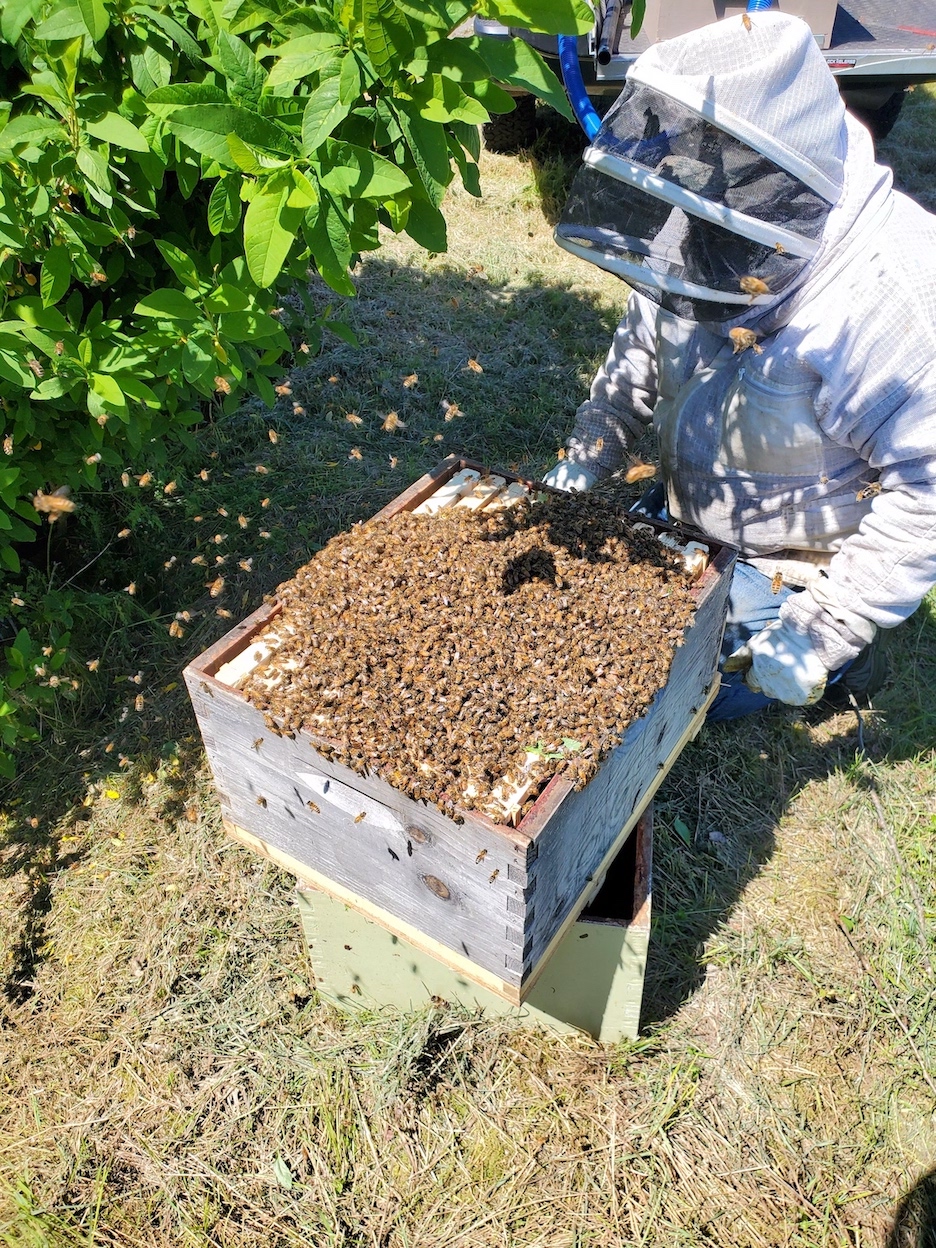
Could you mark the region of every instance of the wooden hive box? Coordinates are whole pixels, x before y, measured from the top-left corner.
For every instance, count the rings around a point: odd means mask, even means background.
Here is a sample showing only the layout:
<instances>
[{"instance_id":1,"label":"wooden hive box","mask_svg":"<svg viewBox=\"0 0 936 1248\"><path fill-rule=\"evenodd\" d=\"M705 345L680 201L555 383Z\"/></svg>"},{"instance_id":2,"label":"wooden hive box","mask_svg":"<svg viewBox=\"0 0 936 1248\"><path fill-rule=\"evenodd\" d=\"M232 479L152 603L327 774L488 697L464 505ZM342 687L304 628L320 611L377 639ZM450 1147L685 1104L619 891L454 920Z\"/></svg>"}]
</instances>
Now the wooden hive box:
<instances>
[{"instance_id":1,"label":"wooden hive box","mask_svg":"<svg viewBox=\"0 0 936 1248\"><path fill-rule=\"evenodd\" d=\"M513 1017L520 1025L536 1025L556 1033L584 1032L605 1045L638 1036L650 930L652 860L652 802L610 868L601 890L566 933L521 1005L515 1005L326 893L299 882L296 899L317 993L339 1009L386 1007L407 1011L443 1001L497 1017Z\"/></svg>"},{"instance_id":2,"label":"wooden hive box","mask_svg":"<svg viewBox=\"0 0 936 1248\"><path fill-rule=\"evenodd\" d=\"M710 563L694 589L697 605L683 645L676 650L668 683L581 792L560 774L553 777L516 828L470 811L459 824L431 805L414 801L375 776L363 777L317 752L313 738L302 732L291 739L274 735L242 693L218 679L218 672L243 653L278 610L276 603L262 606L194 661L184 673L215 780L228 834L510 1002L524 1000L550 956L594 892L679 752L698 730L718 686L717 663L736 551L710 542ZM421 504L460 470L481 466L452 456L377 514L380 521Z\"/></svg>"}]
</instances>

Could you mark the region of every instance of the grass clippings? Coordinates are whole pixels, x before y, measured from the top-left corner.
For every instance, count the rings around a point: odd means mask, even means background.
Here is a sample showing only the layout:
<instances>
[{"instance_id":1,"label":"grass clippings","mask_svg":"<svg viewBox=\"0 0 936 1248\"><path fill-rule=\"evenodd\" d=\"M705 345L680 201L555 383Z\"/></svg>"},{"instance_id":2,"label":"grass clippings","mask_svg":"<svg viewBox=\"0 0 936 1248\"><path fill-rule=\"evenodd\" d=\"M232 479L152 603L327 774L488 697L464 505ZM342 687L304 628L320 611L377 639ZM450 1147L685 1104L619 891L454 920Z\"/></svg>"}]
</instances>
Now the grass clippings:
<instances>
[{"instance_id":1,"label":"grass clippings","mask_svg":"<svg viewBox=\"0 0 936 1248\"><path fill-rule=\"evenodd\" d=\"M309 1248L632 1248L919 1248L933 1239L933 916L936 911L936 609L931 601L893 637L894 680L865 721L868 759L857 758L855 715L789 711L703 730L658 792L652 935L641 1041L605 1048L430 1004L421 1013L337 1012L317 999L287 875L222 837L209 775L178 677L182 663L230 627L217 608L239 618L332 535L374 512L451 449L532 475L552 461L622 308L621 286L554 249L548 223L569 165L547 149L525 161L485 157L485 200L450 196L451 252L431 259L400 239L361 266L359 302L341 309L363 346L334 339L292 374L273 414L258 407L198 433L199 462L159 510L137 505L129 547L92 547L90 507L79 512L87 576L126 574L139 588L120 620L76 619L76 636L102 664L75 702L48 715L40 744L5 797L0 835L0 1241L18 1248ZM932 99L918 89L888 144L903 179L928 178L914 139L934 118ZM235 549L217 599L206 586L220 574L192 563L222 531Z\"/></svg>"}]
</instances>

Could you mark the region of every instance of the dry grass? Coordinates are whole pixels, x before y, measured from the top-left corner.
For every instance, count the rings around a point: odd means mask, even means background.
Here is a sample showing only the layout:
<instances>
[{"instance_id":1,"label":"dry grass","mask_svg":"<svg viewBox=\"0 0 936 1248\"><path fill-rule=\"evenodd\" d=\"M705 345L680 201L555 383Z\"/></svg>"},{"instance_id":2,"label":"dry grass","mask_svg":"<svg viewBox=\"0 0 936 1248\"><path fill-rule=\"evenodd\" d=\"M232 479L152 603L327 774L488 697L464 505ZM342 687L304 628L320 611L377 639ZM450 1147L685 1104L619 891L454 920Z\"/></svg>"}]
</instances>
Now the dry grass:
<instances>
[{"instance_id":1,"label":"dry grass","mask_svg":"<svg viewBox=\"0 0 936 1248\"><path fill-rule=\"evenodd\" d=\"M794 711L703 731L659 793L654 927L642 1041L612 1048L520 1030L448 1009L340 1015L315 997L287 876L222 838L208 774L179 692L155 693L133 735L134 763L122 771L96 745L123 730L106 706L94 723L57 725L7 801L0 845L3 1026L0 1032L0 1241L23 1248L280 1248L614 1248L639 1244L663 1248L922 1248L931 1181L921 1184L893 1230L899 1203L936 1154L932 943L936 869L936 623L930 606L895 639L897 678L867 729L870 761L856 762L854 716L821 719ZM331 343L293 379L294 396L275 414L285 450L271 484L279 569L286 576L314 543L376 507L451 448L538 468L550 460L617 317L621 288L553 249L538 196L555 194L564 166L556 157L539 164L487 159L485 203L452 197L452 252L429 261L399 241L364 266L361 301L349 312L367 347ZM268 417L250 411L230 427L207 432L237 488L237 467L263 443ZM206 614L184 643L197 649L221 626ZM378 422L393 407L408 424L404 433L384 434ZM455 399L468 415L446 424L438 404ZM693 831L689 847L670 831L677 816ZM399 379L416 370L420 387L404 391ZM161 650L159 682L174 678Z\"/></svg>"}]
</instances>

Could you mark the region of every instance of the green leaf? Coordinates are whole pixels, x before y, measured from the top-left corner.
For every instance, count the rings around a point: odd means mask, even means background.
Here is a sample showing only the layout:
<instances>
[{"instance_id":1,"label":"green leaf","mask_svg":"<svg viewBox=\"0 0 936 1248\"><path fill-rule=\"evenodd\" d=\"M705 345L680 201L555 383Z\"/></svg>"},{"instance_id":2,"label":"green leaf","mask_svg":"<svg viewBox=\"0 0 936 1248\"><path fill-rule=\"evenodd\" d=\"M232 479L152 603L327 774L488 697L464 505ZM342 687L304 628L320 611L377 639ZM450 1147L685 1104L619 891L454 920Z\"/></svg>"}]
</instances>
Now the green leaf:
<instances>
[{"instance_id":1,"label":"green leaf","mask_svg":"<svg viewBox=\"0 0 936 1248\"><path fill-rule=\"evenodd\" d=\"M91 381L91 389L102 401L106 406L108 411L119 412L126 410L126 400L122 390L113 376L107 374L93 373Z\"/></svg>"},{"instance_id":2,"label":"green leaf","mask_svg":"<svg viewBox=\"0 0 936 1248\"><path fill-rule=\"evenodd\" d=\"M244 220L244 249L250 275L259 287L264 288L272 284L280 274L302 221L302 211L287 206L289 188L273 192L262 192L249 203Z\"/></svg>"},{"instance_id":3,"label":"green leaf","mask_svg":"<svg viewBox=\"0 0 936 1248\"><path fill-rule=\"evenodd\" d=\"M308 157L313 155L321 145L333 132L336 127L350 113L350 106L340 100L340 80L336 75L324 80L309 97L303 113L301 154Z\"/></svg>"},{"instance_id":4,"label":"green leaf","mask_svg":"<svg viewBox=\"0 0 936 1248\"><path fill-rule=\"evenodd\" d=\"M42 9L44 0L6 0L0 13L0 33L5 41L11 45L15 45L27 23L35 18Z\"/></svg>"},{"instance_id":5,"label":"green leaf","mask_svg":"<svg viewBox=\"0 0 936 1248\"><path fill-rule=\"evenodd\" d=\"M432 74L422 83L412 89L413 100L418 108L420 116L432 122L445 123L456 121L479 125L490 120L489 114L477 100L468 95L455 83L437 74Z\"/></svg>"},{"instance_id":6,"label":"green leaf","mask_svg":"<svg viewBox=\"0 0 936 1248\"><path fill-rule=\"evenodd\" d=\"M241 206L238 190L238 179L231 177L222 177L216 183L212 190L208 206L208 223L211 234L216 236L221 233L229 233L236 229L241 220Z\"/></svg>"},{"instance_id":7,"label":"green leaf","mask_svg":"<svg viewBox=\"0 0 936 1248\"><path fill-rule=\"evenodd\" d=\"M355 295L355 289L347 271L353 255L348 238L347 230L330 196L324 195L317 210L310 210L306 217L306 236L318 270L324 281L340 294L351 296Z\"/></svg>"},{"instance_id":8,"label":"green leaf","mask_svg":"<svg viewBox=\"0 0 936 1248\"><path fill-rule=\"evenodd\" d=\"M236 110L233 105L206 104L178 107L171 115L168 122L169 129L191 148L217 162L224 168L231 168L233 164L227 142L227 134L234 132Z\"/></svg>"},{"instance_id":9,"label":"green leaf","mask_svg":"<svg viewBox=\"0 0 936 1248\"><path fill-rule=\"evenodd\" d=\"M56 41L70 39L83 36L89 33L82 11L77 4L69 4L55 11L35 28L35 38L42 40Z\"/></svg>"},{"instance_id":10,"label":"green leaf","mask_svg":"<svg viewBox=\"0 0 936 1248\"><path fill-rule=\"evenodd\" d=\"M486 15L496 19L508 26L522 27L536 32L550 34L586 34L594 24L594 15L589 7L580 0L487 0L485 7Z\"/></svg>"},{"instance_id":11,"label":"green leaf","mask_svg":"<svg viewBox=\"0 0 936 1248\"><path fill-rule=\"evenodd\" d=\"M293 187L288 200L289 206L305 209L313 207L318 203L319 197L316 187L299 169L292 169Z\"/></svg>"},{"instance_id":12,"label":"green leaf","mask_svg":"<svg viewBox=\"0 0 936 1248\"><path fill-rule=\"evenodd\" d=\"M351 198L370 198L385 199L410 189L411 183L408 176L389 161L363 148L347 143L332 141L327 147L328 166L324 165L320 180L321 184L335 195L341 195Z\"/></svg>"},{"instance_id":13,"label":"green leaf","mask_svg":"<svg viewBox=\"0 0 936 1248\"><path fill-rule=\"evenodd\" d=\"M339 60L343 62L346 57L343 49L340 54L341 41L331 33L319 32L290 40L273 50L278 59L269 72L266 82L268 88L290 84L302 80Z\"/></svg>"},{"instance_id":14,"label":"green leaf","mask_svg":"<svg viewBox=\"0 0 936 1248\"><path fill-rule=\"evenodd\" d=\"M227 97L221 89L209 83L176 83L155 89L146 98L147 107L159 114L170 112L164 106L193 105L202 104L225 103Z\"/></svg>"},{"instance_id":15,"label":"green leaf","mask_svg":"<svg viewBox=\"0 0 936 1248\"><path fill-rule=\"evenodd\" d=\"M156 9L141 5L131 6L130 13L157 26L191 60L196 62L200 61L202 53L198 43L184 26L173 18Z\"/></svg>"},{"instance_id":16,"label":"green leaf","mask_svg":"<svg viewBox=\"0 0 936 1248\"><path fill-rule=\"evenodd\" d=\"M184 286L197 290L200 280L197 268L192 258L172 243L162 240L156 240L156 245L165 260Z\"/></svg>"},{"instance_id":17,"label":"green leaf","mask_svg":"<svg viewBox=\"0 0 936 1248\"><path fill-rule=\"evenodd\" d=\"M292 1189L294 1181L292 1174L286 1162L279 1156L277 1156L272 1167L274 1176L278 1184L288 1191Z\"/></svg>"},{"instance_id":18,"label":"green leaf","mask_svg":"<svg viewBox=\"0 0 936 1248\"><path fill-rule=\"evenodd\" d=\"M244 312L250 305L250 298L238 287L227 283L223 283L205 298L205 308L211 313L236 312Z\"/></svg>"},{"instance_id":19,"label":"green leaf","mask_svg":"<svg viewBox=\"0 0 936 1248\"><path fill-rule=\"evenodd\" d=\"M231 97L235 102L257 105L266 75L247 44L222 29L218 35L218 57L221 68L228 81L228 90Z\"/></svg>"},{"instance_id":20,"label":"green leaf","mask_svg":"<svg viewBox=\"0 0 936 1248\"><path fill-rule=\"evenodd\" d=\"M134 312L139 315L160 319L177 320L183 322L192 323L201 318L201 310L181 291L171 288L162 288L152 292L136 304Z\"/></svg>"},{"instance_id":21,"label":"green leaf","mask_svg":"<svg viewBox=\"0 0 936 1248\"><path fill-rule=\"evenodd\" d=\"M92 41L96 43L102 38L109 28L109 18L107 10L102 0L77 0L77 5Z\"/></svg>"},{"instance_id":22,"label":"green leaf","mask_svg":"<svg viewBox=\"0 0 936 1248\"><path fill-rule=\"evenodd\" d=\"M10 121L0 134L0 143L4 147L10 149L22 143L42 143L53 138L65 138L65 132L60 122L37 114L23 114Z\"/></svg>"},{"instance_id":23,"label":"green leaf","mask_svg":"<svg viewBox=\"0 0 936 1248\"><path fill-rule=\"evenodd\" d=\"M442 74L449 80L455 82L472 82L484 80L490 76L489 68L486 62L475 50L480 40L476 38L468 39L441 39L429 45L425 52L427 68L426 72ZM489 39L491 43L503 43L498 39Z\"/></svg>"},{"instance_id":24,"label":"green leaf","mask_svg":"<svg viewBox=\"0 0 936 1248\"><path fill-rule=\"evenodd\" d=\"M43 304L49 306L58 302L68 290L72 278L71 262L67 248L61 245L53 245L45 252L40 279L40 291Z\"/></svg>"},{"instance_id":25,"label":"green leaf","mask_svg":"<svg viewBox=\"0 0 936 1248\"><path fill-rule=\"evenodd\" d=\"M444 252L447 248L447 232L445 219L438 208L422 199L414 199L411 205L405 228L405 232L429 252Z\"/></svg>"},{"instance_id":26,"label":"green leaf","mask_svg":"<svg viewBox=\"0 0 936 1248\"><path fill-rule=\"evenodd\" d=\"M405 20L390 0L359 0L365 47L373 69L379 78L391 85L400 77L400 67L411 57L414 47L413 36Z\"/></svg>"},{"instance_id":27,"label":"green leaf","mask_svg":"<svg viewBox=\"0 0 936 1248\"><path fill-rule=\"evenodd\" d=\"M431 203L436 207L440 204L452 175L445 133L441 126L426 120L410 109L415 109L414 105L407 106L403 101L394 101L392 107Z\"/></svg>"},{"instance_id":28,"label":"green leaf","mask_svg":"<svg viewBox=\"0 0 936 1248\"><path fill-rule=\"evenodd\" d=\"M85 129L95 137L122 148L136 152L149 152L149 146L140 131L135 125L118 113L109 111L99 120L85 123Z\"/></svg>"},{"instance_id":29,"label":"green leaf","mask_svg":"<svg viewBox=\"0 0 936 1248\"><path fill-rule=\"evenodd\" d=\"M574 115L563 87L538 52L521 39L515 38L504 40L487 37L476 38L468 41L478 52L494 78L503 83L526 89L542 99L569 120L574 122Z\"/></svg>"},{"instance_id":30,"label":"green leaf","mask_svg":"<svg viewBox=\"0 0 936 1248\"><path fill-rule=\"evenodd\" d=\"M245 108L237 108L234 113L234 133L244 142L254 147L282 156L294 155L294 142L291 134L277 122Z\"/></svg>"},{"instance_id":31,"label":"green leaf","mask_svg":"<svg viewBox=\"0 0 936 1248\"><path fill-rule=\"evenodd\" d=\"M687 824L681 818L677 817L673 822L674 830L687 847L691 847L692 841L692 834Z\"/></svg>"}]
</instances>

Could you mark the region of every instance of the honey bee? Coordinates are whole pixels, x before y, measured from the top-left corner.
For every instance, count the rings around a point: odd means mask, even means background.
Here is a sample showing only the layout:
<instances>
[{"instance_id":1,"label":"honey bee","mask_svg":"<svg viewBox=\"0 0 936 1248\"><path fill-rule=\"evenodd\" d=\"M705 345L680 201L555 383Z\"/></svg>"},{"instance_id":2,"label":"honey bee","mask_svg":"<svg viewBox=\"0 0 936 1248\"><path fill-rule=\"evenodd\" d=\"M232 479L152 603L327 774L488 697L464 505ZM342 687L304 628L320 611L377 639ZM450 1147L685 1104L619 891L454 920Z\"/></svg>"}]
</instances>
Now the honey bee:
<instances>
[{"instance_id":1,"label":"honey bee","mask_svg":"<svg viewBox=\"0 0 936 1248\"><path fill-rule=\"evenodd\" d=\"M476 857L476 863L481 863L487 855L488 851L486 849L482 849Z\"/></svg>"},{"instance_id":2,"label":"honey bee","mask_svg":"<svg viewBox=\"0 0 936 1248\"><path fill-rule=\"evenodd\" d=\"M269 470L265 465L259 464L255 466L255 471L257 474L264 475L268 474Z\"/></svg>"},{"instance_id":3,"label":"honey bee","mask_svg":"<svg viewBox=\"0 0 936 1248\"><path fill-rule=\"evenodd\" d=\"M391 432L398 430L405 430L408 426L401 420L396 412L393 411L388 414L383 422L381 427L384 431Z\"/></svg>"},{"instance_id":4,"label":"honey bee","mask_svg":"<svg viewBox=\"0 0 936 1248\"><path fill-rule=\"evenodd\" d=\"M741 14L741 19L745 30L750 32L752 29L752 24L750 16L746 11Z\"/></svg>"},{"instance_id":5,"label":"honey bee","mask_svg":"<svg viewBox=\"0 0 936 1248\"><path fill-rule=\"evenodd\" d=\"M138 694L135 699L134 705L136 712L140 712L144 709L145 701L143 694Z\"/></svg>"},{"instance_id":6,"label":"honey bee","mask_svg":"<svg viewBox=\"0 0 936 1248\"><path fill-rule=\"evenodd\" d=\"M491 874L488 879L489 884L494 882L499 875L499 869L495 869Z\"/></svg>"},{"instance_id":7,"label":"honey bee","mask_svg":"<svg viewBox=\"0 0 936 1248\"><path fill-rule=\"evenodd\" d=\"M225 583L225 578L222 576L218 576L214 581L206 585L212 598L218 597L223 591Z\"/></svg>"},{"instance_id":8,"label":"honey bee","mask_svg":"<svg viewBox=\"0 0 936 1248\"><path fill-rule=\"evenodd\" d=\"M775 245L775 250L776 254L781 255L785 255L785 249L782 243L778 242Z\"/></svg>"},{"instance_id":9,"label":"honey bee","mask_svg":"<svg viewBox=\"0 0 936 1248\"><path fill-rule=\"evenodd\" d=\"M169 635L176 638L180 638L184 636L185 631L179 623L178 621L174 620L169 624Z\"/></svg>"},{"instance_id":10,"label":"honey bee","mask_svg":"<svg viewBox=\"0 0 936 1248\"><path fill-rule=\"evenodd\" d=\"M263 744L264 738L262 737L257 737L253 742L252 746L253 750L259 752L259 747Z\"/></svg>"},{"instance_id":11,"label":"honey bee","mask_svg":"<svg viewBox=\"0 0 936 1248\"><path fill-rule=\"evenodd\" d=\"M167 495L171 495L176 492L177 487L177 483L174 481L169 481L163 488L163 492Z\"/></svg>"},{"instance_id":12,"label":"honey bee","mask_svg":"<svg viewBox=\"0 0 936 1248\"><path fill-rule=\"evenodd\" d=\"M268 508L270 504L270 500L267 496L267 498L262 499L260 504L262 508Z\"/></svg>"},{"instance_id":13,"label":"honey bee","mask_svg":"<svg viewBox=\"0 0 936 1248\"><path fill-rule=\"evenodd\" d=\"M856 495L856 501L862 501L876 496L881 492L882 488L880 481L874 481L863 483L864 488L858 491Z\"/></svg>"},{"instance_id":14,"label":"honey bee","mask_svg":"<svg viewBox=\"0 0 936 1248\"><path fill-rule=\"evenodd\" d=\"M256 799L256 804L263 808L267 808L267 799L263 796L258 796Z\"/></svg>"},{"instance_id":15,"label":"honey bee","mask_svg":"<svg viewBox=\"0 0 936 1248\"><path fill-rule=\"evenodd\" d=\"M362 418L357 413L351 412L345 414L345 420L350 424L357 427L363 423Z\"/></svg>"},{"instance_id":16,"label":"honey bee","mask_svg":"<svg viewBox=\"0 0 936 1248\"><path fill-rule=\"evenodd\" d=\"M274 429L268 429L268 435L269 441L273 444L277 444L279 439L278 434Z\"/></svg>"},{"instance_id":17,"label":"honey bee","mask_svg":"<svg viewBox=\"0 0 936 1248\"><path fill-rule=\"evenodd\" d=\"M204 482L208 482L210 474L210 470L204 469L204 468L198 473L198 477Z\"/></svg>"},{"instance_id":18,"label":"honey bee","mask_svg":"<svg viewBox=\"0 0 936 1248\"><path fill-rule=\"evenodd\" d=\"M749 347L757 354L762 354L764 349L757 344L757 334L752 330L745 328L737 327L729 330L729 337L733 344L733 354L741 353Z\"/></svg>"},{"instance_id":19,"label":"honey bee","mask_svg":"<svg viewBox=\"0 0 936 1248\"><path fill-rule=\"evenodd\" d=\"M604 447L604 440L601 436L595 440L594 447L596 453L600 453Z\"/></svg>"},{"instance_id":20,"label":"honey bee","mask_svg":"<svg viewBox=\"0 0 936 1248\"><path fill-rule=\"evenodd\" d=\"M199 682L200 689L207 694L212 697L214 696L213 691L209 685L203 680Z\"/></svg>"},{"instance_id":21,"label":"honey bee","mask_svg":"<svg viewBox=\"0 0 936 1248\"><path fill-rule=\"evenodd\" d=\"M483 373L483 368L477 360L473 358L469 358L467 362L467 369L476 373Z\"/></svg>"},{"instance_id":22,"label":"honey bee","mask_svg":"<svg viewBox=\"0 0 936 1248\"><path fill-rule=\"evenodd\" d=\"M31 501L36 511L48 515L50 526L63 515L75 512L76 504L70 497L69 487L64 485L47 494L38 489Z\"/></svg>"},{"instance_id":23,"label":"honey bee","mask_svg":"<svg viewBox=\"0 0 936 1248\"><path fill-rule=\"evenodd\" d=\"M305 803L310 811L315 814L321 814L320 809L318 805L313 801L310 800Z\"/></svg>"},{"instance_id":24,"label":"honey bee","mask_svg":"<svg viewBox=\"0 0 936 1248\"><path fill-rule=\"evenodd\" d=\"M145 488L150 485L153 479L152 473L148 472L144 472L138 479L138 484L141 488Z\"/></svg>"},{"instance_id":25,"label":"honey bee","mask_svg":"<svg viewBox=\"0 0 936 1248\"><path fill-rule=\"evenodd\" d=\"M450 422L462 414L462 411L457 403L443 399L441 405L444 415L445 422Z\"/></svg>"},{"instance_id":26,"label":"honey bee","mask_svg":"<svg viewBox=\"0 0 936 1248\"><path fill-rule=\"evenodd\" d=\"M657 475L659 470L657 465L639 462L630 466L625 473L625 481L629 484L652 478Z\"/></svg>"},{"instance_id":27,"label":"honey bee","mask_svg":"<svg viewBox=\"0 0 936 1248\"><path fill-rule=\"evenodd\" d=\"M353 822L357 824L363 821L366 817L366 811L363 811L354 817Z\"/></svg>"},{"instance_id":28,"label":"honey bee","mask_svg":"<svg viewBox=\"0 0 936 1248\"><path fill-rule=\"evenodd\" d=\"M783 585L783 578L782 573L778 570L774 575L771 581L771 593L775 595L780 592Z\"/></svg>"},{"instance_id":29,"label":"honey bee","mask_svg":"<svg viewBox=\"0 0 936 1248\"><path fill-rule=\"evenodd\" d=\"M417 373L413 373L402 378L402 385L407 389L413 389L418 383L419 378Z\"/></svg>"},{"instance_id":30,"label":"honey bee","mask_svg":"<svg viewBox=\"0 0 936 1248\"><path fill-rule=\"evenodd\" d=\"M363 457L361 450L357 447L353 447L349 453L348 458L352 460L361 461Z\"/></svg>"},{"instance_id":31,"label":"honey bee","mask_svg":"<svg viewBox=\"0 0 936 1248\"><path fill-rule=\"evenodd\" d=\"M770 289L767 283L761 279L753 276L745 276L740 278L739 285L742 292L751 295L751 303L757 296L769 294Z\"/></svg>"}]
</instances>

